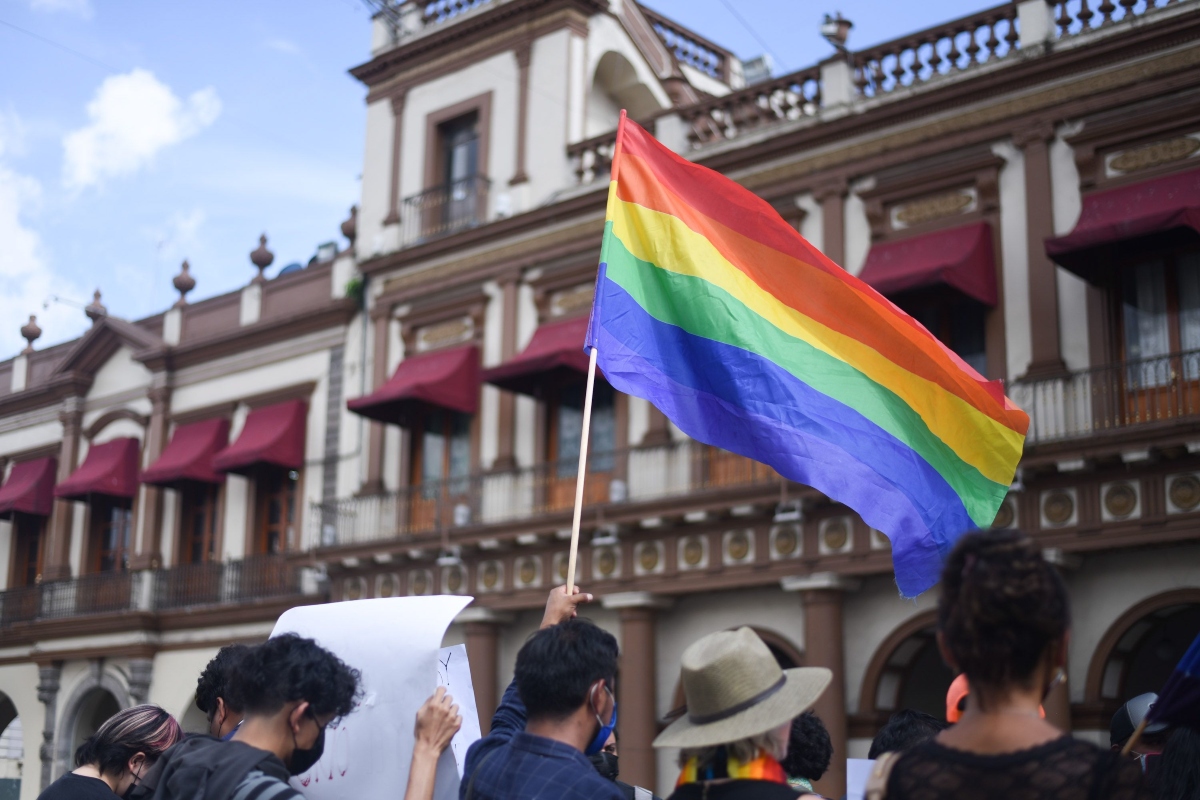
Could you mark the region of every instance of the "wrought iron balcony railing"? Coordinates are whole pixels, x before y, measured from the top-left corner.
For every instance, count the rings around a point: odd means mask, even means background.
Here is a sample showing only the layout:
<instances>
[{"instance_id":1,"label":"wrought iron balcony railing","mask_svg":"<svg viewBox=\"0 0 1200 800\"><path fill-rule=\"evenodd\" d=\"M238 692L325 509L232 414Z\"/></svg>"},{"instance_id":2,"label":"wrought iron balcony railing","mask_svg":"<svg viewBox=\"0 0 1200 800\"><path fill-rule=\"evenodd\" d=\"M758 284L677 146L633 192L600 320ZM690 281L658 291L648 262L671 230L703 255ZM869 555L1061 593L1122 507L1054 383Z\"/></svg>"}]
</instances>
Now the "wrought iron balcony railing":
<instances>
[{"instance_id":1,"label":"wrought iron balcony railing","mask_svg":"<svg viewBox=\"0 0 1200 800\"><path fill-rule=\"evenodd\" d=\"M0 592L0 627L15 623L68 618L96 614L138 611L150 612L210 605L239 604L255 600L298 595L303 593L300 569L287 563L283 556L261 556L230 562L181 566L153 571L99 573Z\"/></svg>"},{"instance_id":2,"label":"wrought iron balcony railing","mask_svg":"<svg viewBox=\"0 0 1200 800\"><path fill-rule=\"evenodd\" d=\"M1009 395L1015 403L1029 413L1031 420L1027 443L1032 444L1085 437L1114 430L1200 417L1200 349L1120 363L1073 372L1057 377L1015 382L1009 387Z\"/></svg>"},{"instance_id":3,"label":"wrought iron balcony railing","mask_svg":"<svg viewBox=\"0 0 1200 800\"><path fill-rule=\"evenodd\" d=\"M578 461L573 460L473 475L445 481L425 483L398 491L314 504L308 516L307 541L311 547L341 546L388 539L412 539L436 535L444 530L475 525L504 524L550 514L569 512L573 506ZM721 489L779 485L781 478L770 468L748 459L689 440L660 446L638 447L591 455L585 489L585 504L589 507L651 501Z\"/></svg>"},{"instance_id":4,"label":"wrought iron balcony railing","mask_svg":"<svg viewBox=\"0 0 1200 800\"><path fill-rule=\"evenodd\" d=\"M424 191L405 199L402 215L402 239L405 247L456 233L484 223L487 219L490 180L482 176L472 176Z\"/></svg>"}]
</instances>

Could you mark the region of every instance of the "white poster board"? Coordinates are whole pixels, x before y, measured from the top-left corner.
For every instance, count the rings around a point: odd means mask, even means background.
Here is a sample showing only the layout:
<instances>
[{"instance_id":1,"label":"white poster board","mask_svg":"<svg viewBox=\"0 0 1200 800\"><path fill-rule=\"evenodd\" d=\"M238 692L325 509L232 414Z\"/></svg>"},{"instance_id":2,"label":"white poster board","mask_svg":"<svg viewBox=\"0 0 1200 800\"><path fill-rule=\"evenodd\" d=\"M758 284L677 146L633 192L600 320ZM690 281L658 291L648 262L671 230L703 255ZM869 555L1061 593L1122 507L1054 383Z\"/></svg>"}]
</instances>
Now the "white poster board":
<instances>
[{"instance_id":1,"label":"white poster board","mask_svg":"<svg viewBox=\"0 0 1200 800\"><path fill-rule=\"evenodd\" d=\"M471 744L481 738L481 730L466 648L465 644L461 644L440 649L438 657L438 685L443 686L459 707L459 712L462 718L462 726L451 742L451 750L455 760L460 778L463 774L467 751Z\"/></svg>"},{"instance_id":2,"label":"white poster board","mask_svg":"<svg viewBox=\"0 0 1200 800\"><path fill-rule=\"evenodd\" d=\"M310 800L358 800L365 798L404 797L413 747L416 712L438 685L438 656L445 631L461 610L474 598L467 596L428 596L362 600L298 607L282 614L271 636L292 632L312 639L361 672L361 700L356 710L327 730L324 756L311 770L292 779L292 784ZM438 763L434 800L458 800L459 774L449 748Z\"/></svg>"},{"instance_id":3,"label":"white poster board","mask_svg":"<svg viewBox=\"0 0 1200 800\"><path fill-rule=\"evenodd\" d=\"M847 758L847 781L846 800L863 800L867 781L875 762L871 759L863 759Z\"/></svg>"}]
</instances>

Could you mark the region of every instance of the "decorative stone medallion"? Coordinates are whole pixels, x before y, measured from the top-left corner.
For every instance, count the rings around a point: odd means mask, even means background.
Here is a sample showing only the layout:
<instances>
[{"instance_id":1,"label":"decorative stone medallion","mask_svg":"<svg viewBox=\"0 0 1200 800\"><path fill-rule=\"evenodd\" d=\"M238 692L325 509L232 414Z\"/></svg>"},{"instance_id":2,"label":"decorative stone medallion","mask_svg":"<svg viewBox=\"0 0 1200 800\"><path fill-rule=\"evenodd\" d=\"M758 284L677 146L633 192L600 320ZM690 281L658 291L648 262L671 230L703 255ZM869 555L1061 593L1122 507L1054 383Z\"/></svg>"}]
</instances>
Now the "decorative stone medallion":
<instances>
[{"instance_id":1,"label":"decorative stone medallion","mask_svg":"<svg viewBox=\"0 0 1200 800\"><path fill-rule=\"evenodd\" d=\"M432 577L427 570L418 569L410 571L408 583L410 595L421 596L429 594L432 588Z\"/></svg>"},{"instance_id":2,"label":"decorative stone medallion","mask_svg":"<svg viewBox=\"0 0 1200 800\"><path fill-rule=\"evenodd\" d=\"M723 538L724 562L728 564L738 564L753 560L754 554L754 541L755 531L751 529L725 531Z\"/></svg>"},{"instance_id":3,"label":"decorative stone medallion","mask_svg":"<svg viewBox=\"0 0 1200 800\"><path fill-rule=\"evenodd\" d=\"M853 521L848 517L836 517L821 521L820 527L820 549L823 554L833 554L846 552L850 550L852 546L851 534Z\"/></svg>"},{"instance_id":4,"label":"decorative stone medallion","mask_svg":"<svg viewBox=\"0 0 1200 800\"><path fill-rule=\"evenodd\" d=\"M772 560L777 560L798 557L802 552L802 526L798 523L783 523L772 526L769 536L770 542L770 552Z\"/></svg>"},{"instance_id":5,"label":"decorative stone medallion","mask_svg":"<svg viewBox=\"0 0 1200 800\"><path fill-rule=\"evenodd\" d=\"M1103 501L1106 512L1114 518L1121 519L1129 517L1137 509L1138 501L1138 494L1134 487L1128 482L1117 482L1106 486L1103 493Z\"/></svg>"},{"instance_id":6,"label":"decorative stone medallion","mask_svg":"<svg viewBox=\"0 0 1200 800\"><path fill-rule=\"evenodd\" d=\"M343 598L350 601L362 599L365 595L366 591L365 582L361 577L346 579L343 592Z\"/></svg>"},{"instance_id":7,"label":"decorative stone medallion","mask_svg":"<svg viewBox=\"0 0 1200 800\"><path fill-rule=\"evenodd\" d=\"M480 591L496 591L501 588L503 576L502 565L496 561L488 561L481 564L479 568L478 583Z\"/></svg>"},{"instance_id":8,"label":"decorative stone medallion","mask_svg":"<svg viewBox=\"0 0 1200 800\"><path fill-rule=\"evenodd\" d=\"M703 568L707 565L707 538L697 535L684 537L679 543L679 569L684 570L691 570Z\"/></svg>"},{"instance_id":9,"label":"decorative stone medallion","mask_svg":"<svg viewBox=\"0 0 1200 800\"><path fill-rule=\"evenodd\" d=\"M1059 527L1067 525L1074 520L1076 505L1073 491L1059 489L1046 492L1042 499L1042 512L1045 523L1052 527Z\"/></svg>"},{"instance_id":10,"label":"decorative stone medallion","mask_svg":"<svg viewBox=\"0 0 1200 800\"><path fill-rule=\"evenodd\" d=\"M463 566L458 565L456 566L447 567L443 573L443 584L447 593L454 594L459 594L463 589L466 581L465 570Z\"/></svg>"},{"instance_id":11,"label":"decorative stone medallion","mask_svg":"<svg viewBox=\"0 0 1200 800\"><path fill-rule=\"evenodd\" d=\"M536 557L527 557L520 560L517 569L517 579L522 588L529 588L537 586L540 582L540 566Z\"/></svg>"},{"instance_id":12,"label":"decorative stone medallion","mask_svg":"<svg viewBox=\"0 0 1200 800\"><path fill-rule=\"evenodd\" d=\"M378 577L376 596L383 598L395 597L399 594L400 582L398 576L392 573L388 573Z\"/></svg>"},{"instance_id":13,"label":"decorative stone medallion","mask_svg":"<svg viewBox=\"0 0 1200 800\"><path fill-rule=\"evenodd\" d=\"M1171 505L1180 512L1189 512L1200 506L1200 478L1191 474L1173 476L1168 483L1168 498Z\"/></svg>"},{"instance_id":14,"label":"decorative stone medallion","mask_svg":"<svg viewBox=\"0 0 1200 800\"><path fill-rule=\"evenodd\" d=\"M1002 503L998 510L991 527L995 529L1008 529L1014 527L1015 517L1015 504L1010 498L1006 498Z\"/></svg>"},{"instance_id":15,"label":"decorative stone medallion","mask_svg":"<svg viewBox=\"0 0 1200 800\"><path fill-rule=\"evenodd\" d=\"M619 569L619 556L615 547L605 546L594 549L593 554L594 574L597 579L611 579L617 576Z\"/></svg>"}]
</instances>

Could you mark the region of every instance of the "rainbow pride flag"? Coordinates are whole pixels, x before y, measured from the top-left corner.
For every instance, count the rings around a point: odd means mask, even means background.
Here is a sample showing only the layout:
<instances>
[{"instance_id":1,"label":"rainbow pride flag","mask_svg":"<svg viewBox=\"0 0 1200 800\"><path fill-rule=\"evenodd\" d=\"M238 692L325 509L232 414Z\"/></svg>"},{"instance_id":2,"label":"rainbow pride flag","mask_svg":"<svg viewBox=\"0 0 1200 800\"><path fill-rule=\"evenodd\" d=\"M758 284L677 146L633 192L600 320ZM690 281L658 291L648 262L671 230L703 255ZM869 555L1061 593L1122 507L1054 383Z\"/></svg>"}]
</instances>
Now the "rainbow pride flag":
<instances>
[{"instance_id":1,"label":"rainbow pride flag","mask_svg":"<svg viewBox=\"0 0 1200 800\"><path fill-rule=\"evenodd\" d=\"M937 583L944 558L961 534L991 524L1009 488L1022 452L1029 417L1005 398L1001 383L986 381L907 314L817 251L764 201L722 175L677 156L622 114L613 161L601 260L587 342L607 380L617 390L649 400L691 438L768 464L784 477L815 488L852 509L891 540L896 580L902 596L913 597Z\"/></svg>"}]
</instances>

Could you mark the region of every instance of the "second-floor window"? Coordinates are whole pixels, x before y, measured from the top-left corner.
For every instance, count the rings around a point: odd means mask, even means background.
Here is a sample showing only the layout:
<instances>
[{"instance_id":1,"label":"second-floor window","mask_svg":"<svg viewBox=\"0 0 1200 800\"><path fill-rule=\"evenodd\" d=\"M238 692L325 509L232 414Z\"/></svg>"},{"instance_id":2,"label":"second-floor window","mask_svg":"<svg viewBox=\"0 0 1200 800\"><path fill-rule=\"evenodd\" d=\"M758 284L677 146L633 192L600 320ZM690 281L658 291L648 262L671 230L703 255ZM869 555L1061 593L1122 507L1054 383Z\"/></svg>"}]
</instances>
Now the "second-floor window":
<instances>
[{"instance_id":1,"label":"second-floor window","mask_svg":"<svg viewBox=\"0 0 1200 800\"><path fill-rule=\"evenodd\" d=\"M471 440L470 436L471 418L468 414L435 408L428 411L413 429L413 481L424 486L423 493L435 495L445 487L455 494L463 491L453 487L470 476Z\"/></svg>"},{"instance_id":2,"label":"second-floor window","mask_svg":"<svg viewBox=\"0 0 1200 800\"><path fill-rule=\"evenodd\" d=\"M11 585L15 588L36 585L42 572L46 518L17 512L13 514L12 525L12 533L14 540L14 556Z\"/></svg>"},{"instance_id":3,"label":"second-floor window","mask_svg":"<svg viewBox=\"0 0 1200 800\"><path fill-rule=\"evenodd\" d=\"M478 128L478 112L473 112L441 124L438 129L440 174L446 193L446 197L441 224L451 228L476 221L478 214L475 180L478 172L479 143Z\"/></svg>"},{"instance_id":4,"label":"second-floor window","mask_svg":"<svg viewBox=\"0 0 1200 800\"><path fill-rule=\"evenodd\" d=\"M298 476L297 472L275 467L262 467L256 475L255 491L256 497L256 521L253 551L250 555L272 555L286 552L293 537L295 522L296 494Z\"/></svg>"},{"instance_id":5,"label":"second-floor window","mask_svg":"<svg viewBox=\"0 0 1200 800\"><path fill-rule=\"evenodd\" d=\"M127 571L129 564L130 552L132 547L133 523L132 503L129 499L98 497L92 501L90 512L90 535L91 571L102 573Z\"/></svg>"},{"instance_id":6,"label":"second-floor window","mask_svg":"<svg viewBox=\"0 0 1200 800\"><path fill-rule=\"evenodd\" d=\"M1170 364L1169 354L1200 350L1200 252L1190 251L1147 260L1124 271L1119 278L1119 296L1122 356L1126 362L1139 362L1128 367L1127 381L1144 386L1164 385L1173 380L1180 370L1188 380L1200 379L1200 357L1184 356L1179 364Z\"/></svg>"},{"instance_id":7,"label":"second-floor window","mask_svg":"<svg viewBox=\"0 0 1200 800\"><path fill-rule=\"evenodd\" d=\"M906 292L892 298L895 303L920 323L982 376L987 376L987 362L985 320L990 308L956 291L936 287L931 289Z\"/></svg>"},{"instance_id":8,"label":"second-floor window","mask_svg":"<svg viewBox=\"0 0 1200 800\"><path fill-rule=\"evenodd\" d=\"M216 542L218 526L218 505L219 487L211 484L195 483L184 483L179 490L181 509L181 543L180 562L190 564L208 563L216 560Z\"/></svg>"},{"instance_id":9,"label":"second-floor window","mask_svg":"<svg viewBox=\"0 0 1200 800\"><path fill-rule=\"evenodd\" d=\"M577 470L582 431L583 409L586 388L583 383L562 386L550 399L549 407L550 433L550 459L556 462L557 475L561 478L573 477ZM589 465L592 472L608 472L613 469L616 432L614 404L615 392L607 382L597 379L594 388L592 414L590 424Z\"/></svg>"}]
</instances>

